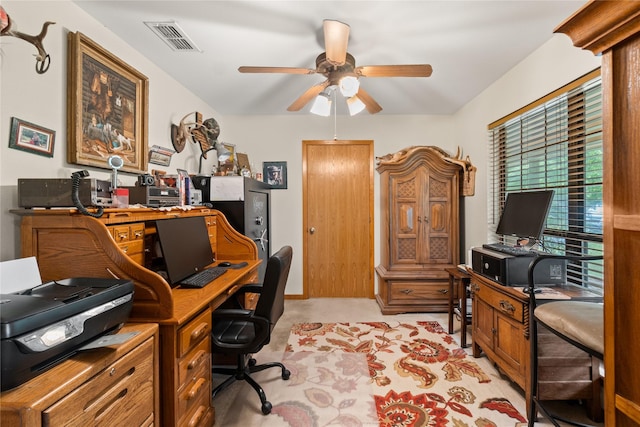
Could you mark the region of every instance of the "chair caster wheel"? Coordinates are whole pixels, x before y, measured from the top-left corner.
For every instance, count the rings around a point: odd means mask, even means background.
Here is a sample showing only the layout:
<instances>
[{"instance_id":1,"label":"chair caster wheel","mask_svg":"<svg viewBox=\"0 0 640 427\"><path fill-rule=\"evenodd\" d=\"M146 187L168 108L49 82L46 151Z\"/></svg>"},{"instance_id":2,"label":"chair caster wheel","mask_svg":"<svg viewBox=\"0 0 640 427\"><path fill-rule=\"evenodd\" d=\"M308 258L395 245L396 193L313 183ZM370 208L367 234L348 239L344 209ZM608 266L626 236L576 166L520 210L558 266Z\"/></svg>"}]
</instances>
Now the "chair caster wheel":
<instances>
[{"instance_id":1,"label":"chair caster wheel","mask_svg":"<svg viewBox=\"0 0 640 427\"><path fill-rule=\"evenodd\" d=\"M283 380L287 380L289 379L291 374L289 370L285 369L282 373L282 378Z\"/></svg>"},{"instance_id":2,"label":"chair caster wheel","mask_svg":"<svg viewBox=\"0 0 640 427\"><path fill-rule=\"evenodd\" d=\"M253 367L256 366L257 362L255 358L249 358L248 362L247 363L249 367Z\"/></svg>"},{"instance_id":3,"label":"chair caster wheel","mask_svg":"<svg viewBox=\"0 0 640 427\"><path fill-rule=\"evenodd\" d=\"M268 415L271 412L272 408L272 404L269 402L267 401L263 403L261 408L262 412L264 415Z\"/></svg>"}]
</instances>

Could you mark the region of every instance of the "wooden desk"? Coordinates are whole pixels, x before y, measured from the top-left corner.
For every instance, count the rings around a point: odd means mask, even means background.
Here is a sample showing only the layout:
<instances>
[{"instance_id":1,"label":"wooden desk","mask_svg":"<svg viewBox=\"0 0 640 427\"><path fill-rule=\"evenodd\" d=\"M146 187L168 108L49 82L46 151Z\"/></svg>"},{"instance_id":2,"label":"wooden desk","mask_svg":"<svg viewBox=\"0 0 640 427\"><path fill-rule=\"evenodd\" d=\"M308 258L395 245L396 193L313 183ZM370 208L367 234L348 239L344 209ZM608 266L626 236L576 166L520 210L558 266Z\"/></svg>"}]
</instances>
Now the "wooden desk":
<instances>
[{"instance_id":1,"label":"wooden desk","mask_svg":"<svg viewBox=\"0 0 640 427\"><path fill-rule=\"evenodd\" d=\"M467 348L467 326L470 322L470 313L467 313L467 289L470 282L470 276L458 267L449 267L444 269L449 275L449 288L448 292L449 298L448 329L448 334L454 334L453 322L454 314L460 315L461 331L461 348ZM458 310L456 306L460 307Z\"/></svg>"},{"instance_id":2,"label":"wooden desk","mask_svg":"<svg viewBox=\"0 0 640 427\"><path fill-rule=\"evenodd\" d=\"M229 297L237 285L256 281L259 261L255 243L232 228L222 213L216 210L204 208L163 210L144 208L140 209L106 209L102 217L96 218L80 214L74 209L36 210L28 209L11 211L21 217L21 251L23 257L36 256L43 281L47 281L72 277L111 277L131 279L135 285L135 290L131 321L157 323L160 331L160 391L161 409L159 426L212 425L214 421L214 410L211 403L211 312ZM240 269L232 269L202 289L173 289L160 274L152 271L156 221L189 216L203 216L207 222L212 249L218 260L247 261L247 266Z\"/></svg>"},{"instance_id":3,"label":"wooden desk","mask_svg":"<svg viewBox=\"0 0 640 427\"><path fill-rule=\"evenodd\" d=\"M501 371L524 390L527 403L531 392L530 375L530 327L529 296L519 288L505 286L470 270L471 283L470 287L472 298L472 349L474 357L480 357L483 353L498 366ZM539 331L540 368L538 372L539 379L544 379L544 389L540 389L539 399L545 400L594 399L594 382L600 380L594 377L594 361L588 354L567 343L549 332ZM554 289L572 299L590 301L601 301L602 297L577 286L559 286ZM536 302L544 303L541 296L536 296Z\"/></svg>"},{"instance_id":4,"label":"wooden desk","mask_svg":"<svg viewBox=\"0 0 640 427\"><path fill-rule=\"evenodd\" d=\"M15 388L0 393L0 423L3 427L24 426L32 427L51 425L109 425L150 426L156 424L159 411L158 362L159 339L157 324L127 324L118 333L137 332L135 336L123 344L80 352L55 367Z\"/></svg>"}]
</instances>

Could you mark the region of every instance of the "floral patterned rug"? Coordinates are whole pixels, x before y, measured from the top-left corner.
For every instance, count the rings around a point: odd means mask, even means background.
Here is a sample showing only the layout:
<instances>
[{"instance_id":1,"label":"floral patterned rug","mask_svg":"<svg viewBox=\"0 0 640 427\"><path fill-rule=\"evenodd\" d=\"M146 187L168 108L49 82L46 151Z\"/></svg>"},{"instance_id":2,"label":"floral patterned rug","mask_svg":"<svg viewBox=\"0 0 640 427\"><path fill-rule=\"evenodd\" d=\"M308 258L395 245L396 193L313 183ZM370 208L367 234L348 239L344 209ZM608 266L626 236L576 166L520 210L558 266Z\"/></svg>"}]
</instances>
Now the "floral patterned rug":
<instances>
[{"instance_id":1,"label":"floral patterned rug","mask_svg":"<svg viewBox=\"0 0 640 427\"><path fill-rule=\"evenodd\" d=\"M433 426L456 426L501 427L521 425L527 421L506 398L499 396L499 388L492 386L492 380L464 350L458 347L437 321L425 321L412 323L371 322L355 323L302 323L293 326L283 361L292 374L291 379L278 388L280 396L270 396L274 404L268 425L303 427L336 425L353 427L366 426L396 427Z\"/></svg>"}]
</instances>

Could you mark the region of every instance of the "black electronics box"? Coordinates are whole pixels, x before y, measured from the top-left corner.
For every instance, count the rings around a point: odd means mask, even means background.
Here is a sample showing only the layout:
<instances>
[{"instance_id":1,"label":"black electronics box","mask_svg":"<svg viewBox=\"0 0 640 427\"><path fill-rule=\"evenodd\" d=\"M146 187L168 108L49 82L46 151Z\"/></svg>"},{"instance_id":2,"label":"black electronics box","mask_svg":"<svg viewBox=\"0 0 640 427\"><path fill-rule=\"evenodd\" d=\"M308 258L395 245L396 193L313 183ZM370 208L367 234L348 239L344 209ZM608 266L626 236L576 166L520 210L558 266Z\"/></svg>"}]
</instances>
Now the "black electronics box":
<instances>
[{"instance_id":1,"label":"black electronics box","mask_svg":"<svg viewBox=\"0 0 640 427\"><path fill-rule=\"evenodd\" d=\"M80 347L105 334L117 331L127 321L133 305L134 286L132 281L127 280L100 278L73 278L46 283L19 293L0 295L0 355L1 372L0 381L2 391L13 388L46 371L76 353Z\"/></svg>"},{"instance_id":2,"label":"black electronics box","mask_svg":"<svg viewBox=\"0 0 640 427\"><path fill-rule=\"evenodd\" d=\"M136 186L132 187L121 187L129 190L129 205L137 204L152 207L176 206L180 204L179 190L174 187L140 186Z\"/></svg>"},{"instance_id":3,"label":"black electronics box","mask_svg":"<svg viewBox=\"0 0 640 427\"><path fill-rule=\"evenodd\" d=\"M20 178L18 181L18 206L25 208L42 207L46 208L55 207L75 207L72 198L72 178L50 179L40 179ZM81 204L86 207L93 206L101 206L106 207L112 205L111 188L111 182L99 180L92 178L84 178L79 181L78 193L78 197Z\"/></svg>"},{"instance_id":4,"label":"black electronics box","mask_svg":"<svg viewBox=\"0 0 640 427\"><path fill-rule=\"evenodd\" d=\"M528 272L529 264L536 258L529 256L514 256L490 250L480 247L474 247L472 250L472 270L499 283L506 286L528 286ZM552 259L549 259L539 262L534 271L534 281L536 285L562 285L566 283L566 260Z\"/></svg>"}]
</instances>

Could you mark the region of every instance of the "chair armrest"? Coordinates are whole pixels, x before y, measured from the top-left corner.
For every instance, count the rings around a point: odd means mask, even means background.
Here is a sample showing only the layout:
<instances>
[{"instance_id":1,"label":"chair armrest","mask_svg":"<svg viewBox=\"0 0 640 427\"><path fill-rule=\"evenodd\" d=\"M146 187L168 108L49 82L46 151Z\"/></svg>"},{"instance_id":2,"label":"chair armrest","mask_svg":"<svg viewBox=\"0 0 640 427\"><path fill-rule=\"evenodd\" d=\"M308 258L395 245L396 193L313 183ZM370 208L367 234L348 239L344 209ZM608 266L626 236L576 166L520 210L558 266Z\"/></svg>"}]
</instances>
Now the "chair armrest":
<instances>
[{"instance_id":1,"label":"chair armrest","mask_svg":"<svg viewBox=\"0 0 640 427\"><path fill-rule=\"evenodd\" d=\"M261 293L263 288L263 284L257 284L253 283L251 284L246 284L241 286L234 294L245 293Z\"/></svg>"},{"instance_id":2,"label":"chair armrest","mask_svg":"<svg viewBox=\"0 0 640 427\"><path fill-rule=\"evenodd\" d=\"M251 321L250 317L252 314L252 310L245 309L227 308L219 308L214 310L212 316L212 320L242 320Z\"/></svg>"}]
</instances>

